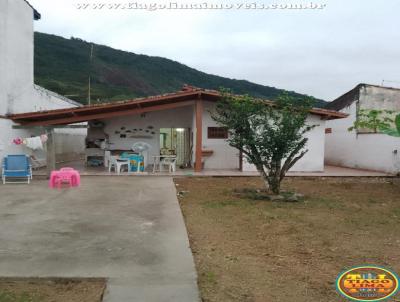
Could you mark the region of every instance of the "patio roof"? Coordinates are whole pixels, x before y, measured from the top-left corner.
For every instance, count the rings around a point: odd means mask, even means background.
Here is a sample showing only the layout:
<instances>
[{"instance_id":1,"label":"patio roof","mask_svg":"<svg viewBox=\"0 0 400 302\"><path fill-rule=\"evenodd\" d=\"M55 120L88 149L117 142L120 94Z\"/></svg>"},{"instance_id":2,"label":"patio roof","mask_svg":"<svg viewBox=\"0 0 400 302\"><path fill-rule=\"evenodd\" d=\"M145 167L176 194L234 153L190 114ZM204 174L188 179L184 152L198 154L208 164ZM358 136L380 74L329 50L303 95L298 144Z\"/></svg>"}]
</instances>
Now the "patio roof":
<instances>
[{"instance_id":1,"label":"patio roof","mask_svg":"<svg viewBox=\"0 0 400 302\"><path fill-rule=\"evenodd\" d=\"M212 101L214 102L219 100L221 96L219 92L214 90L206 90L185 85L181 91L161 95L116 102L61 109L7 115L7 117L17 123L25 125L39 126L60 125L70 124L84 122L97 119L104 119L119 116L123 116L173 108L192 105L198 100ZM348 117L346 114L332 110L317 108L312 108L309 113L321 116L321 118L329 120Z\"/></svg>"}]
</instances>

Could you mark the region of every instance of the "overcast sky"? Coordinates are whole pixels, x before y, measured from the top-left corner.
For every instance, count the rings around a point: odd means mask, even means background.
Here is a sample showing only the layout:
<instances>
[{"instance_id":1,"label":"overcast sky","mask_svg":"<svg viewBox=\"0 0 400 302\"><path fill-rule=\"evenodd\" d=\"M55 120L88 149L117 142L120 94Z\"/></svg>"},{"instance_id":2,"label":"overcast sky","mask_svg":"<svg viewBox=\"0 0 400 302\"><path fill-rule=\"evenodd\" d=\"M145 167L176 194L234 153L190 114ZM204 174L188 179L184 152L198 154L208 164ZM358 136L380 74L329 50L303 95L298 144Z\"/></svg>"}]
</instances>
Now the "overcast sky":
<instances>
[{"instance_id":1,"label":"overcast sky","mask_svg":"<svg viewBox=\"0 0 400 302\"><path fill-rule=\"evenodd\" d=\"M260 84L297 91L330 101L351 89L359 83L381 84L384 79L386 86L400 87L400 0L338 0L314 1L314 3L327 5L322 9L295 10L275 9L238 9L212 10L160 10L153 11L133 9L78 9L76 4L95 3L86 0L30 0L31 4L41 13L43 19L35 22L35 30L63 36L68 38L72 36L131 52L164 57L175 60L202 71L226 77L248 80ZM258 4L301 3L308 5L309 1L300 1L260 0ZM218 3L233 4L237 7L244 3L252 4L256 1L211 1L207 3ZM133 3L137 1L100 0L96 3ZM136 3L170 3L166 0L144 0ZM173 0L172 3L204 3L205 1Z\"/></svg>"}]
</instances>

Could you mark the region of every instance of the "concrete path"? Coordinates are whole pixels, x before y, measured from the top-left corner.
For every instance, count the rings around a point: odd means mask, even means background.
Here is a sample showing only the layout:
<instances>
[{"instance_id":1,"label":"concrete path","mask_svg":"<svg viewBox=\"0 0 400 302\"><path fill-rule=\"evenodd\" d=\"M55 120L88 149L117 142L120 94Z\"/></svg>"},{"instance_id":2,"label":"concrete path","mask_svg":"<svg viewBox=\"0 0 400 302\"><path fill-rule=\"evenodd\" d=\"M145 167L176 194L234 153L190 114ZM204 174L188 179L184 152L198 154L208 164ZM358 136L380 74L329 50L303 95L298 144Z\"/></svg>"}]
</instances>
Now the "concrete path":
<instances>
[{"instance_id":1,"label":"concrete path","mask_svg":"<svg viewBox=\"0 0 400 302\"><path fill-rule=\"evenodd\" d=\"M45 181L35 181L30 185L0 185L0 276L33 277L105 277L109 279L104 302L170 302L191 302L199 301L198 291L196 281L197 277L184 223L176 196L175 188L171 178L159 177L134 178L129 177L83 177L81 188L54 190L48 189Z\"/></svg>"}]
</instances>

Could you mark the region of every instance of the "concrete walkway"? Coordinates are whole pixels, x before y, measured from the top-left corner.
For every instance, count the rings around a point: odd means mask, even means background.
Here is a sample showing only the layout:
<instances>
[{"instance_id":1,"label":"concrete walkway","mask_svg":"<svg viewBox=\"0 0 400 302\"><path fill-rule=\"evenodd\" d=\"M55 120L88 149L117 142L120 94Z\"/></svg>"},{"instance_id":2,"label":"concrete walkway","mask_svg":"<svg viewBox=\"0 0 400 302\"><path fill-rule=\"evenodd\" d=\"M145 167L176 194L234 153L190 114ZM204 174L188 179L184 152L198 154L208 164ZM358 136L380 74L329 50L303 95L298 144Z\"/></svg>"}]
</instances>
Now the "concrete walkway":
<instances>
[{"instance_id":1,"label":"concrete walkway","mask_svg":"<svg viewBox=\"0 0 400 302\"><path fill-rule=\"evenodd\" d=\"M107 290L104 301L109 302L173 302L191 302L199 301L198 291L196 281L197 277L184 223L176 196L175 187L170 177L150 177L142 178L122 177L114 178L92 177L83 177L81 188L54 190L48 189L46 181L35 181L30 185L0 185L0 276L11 277L104 277L108 278Z\"/></svg>"}]
</instances>

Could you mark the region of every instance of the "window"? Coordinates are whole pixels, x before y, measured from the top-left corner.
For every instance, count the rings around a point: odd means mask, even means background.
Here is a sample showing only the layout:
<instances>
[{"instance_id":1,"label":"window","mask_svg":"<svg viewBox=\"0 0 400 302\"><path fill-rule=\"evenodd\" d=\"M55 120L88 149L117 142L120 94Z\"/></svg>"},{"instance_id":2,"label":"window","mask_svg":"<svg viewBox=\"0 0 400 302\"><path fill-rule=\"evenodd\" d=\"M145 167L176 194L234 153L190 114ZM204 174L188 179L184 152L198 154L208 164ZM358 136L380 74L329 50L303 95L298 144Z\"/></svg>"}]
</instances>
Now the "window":
<instances>
[{"instance_id":1,"label":"window","mask_svg":"<svg viewBox=\"0 0 400 302\"><path fill-rule=\"evenodd\" d=\"M325 133L327 134L331 134L332 132L332 128L325 128Z\"/></svg>"},{"instance_id":2,"label":"window","mask_svg":"<svg viewBox=\"0 0 400 302\"><path fill-rule=\"evenodd\" d=\"M208 138L211 139L224 139L228 138L228 129L224 127L208 127Z\"/></svg>"}]
</instances>

